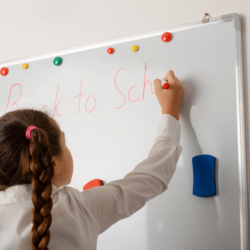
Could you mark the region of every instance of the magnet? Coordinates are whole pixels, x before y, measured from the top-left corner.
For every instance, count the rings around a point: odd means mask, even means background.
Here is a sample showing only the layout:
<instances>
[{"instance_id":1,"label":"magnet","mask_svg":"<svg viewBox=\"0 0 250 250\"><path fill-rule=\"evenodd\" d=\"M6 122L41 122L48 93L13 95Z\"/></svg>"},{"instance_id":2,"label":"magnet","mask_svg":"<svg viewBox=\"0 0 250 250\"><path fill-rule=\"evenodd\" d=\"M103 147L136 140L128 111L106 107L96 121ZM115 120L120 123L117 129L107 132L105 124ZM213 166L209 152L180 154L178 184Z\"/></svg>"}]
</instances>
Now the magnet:
<instances>
[{"instance_id":1,"label":"magnet","mask_svg":"<svg viewBox=\"0 0 250 250\"><path fill-rule=\"evenodd\" d=\"M139 47L137 45L133 45L131 48L132 51L134 52L138 51Z\"/></svg>"},{"instance_id":2,"label":"magnet","mask_svg":"<svg viewBox=\"0 0 250 250\"><path fill-rule=\"evenodd\" d=\"M167 32L166 32L164 33L163 33L161 38L163 42L169 42L170 41L172 37L171 33Z\"/></svg>"},{"instance_id":3,"label":"magnet","mask_svg":"<svg viewBox=\"0 0 250 250\"><path fill-rule=\"evenodd\" d=\"M85 185L84 184L83 190L85 190L95 187L99 186L103 186L103 184L102 180L98 179L93 179L95 180L92 180Z\"/></svg>"},{"instance_id":4,"label":"magnet","mask_svg":"<svg viewBox=\"0 0 250 250\"><path fill-rule=\"evenodd\" d=\"M1 67L0 73L1 75L6 76L7 75L9 70L7 69L9 68L4 67L2 69Z\"/></svg>"},{"instance_id":5,"label":"magnet","mask_svg":"<svg viewBox=\"0 0 250 250\"><path fill-rule=\"evenodd\" d=\"M109 47L107 51L109 54L113 54L114 53L114 49L110 47L110 49Z\"/></svg>"},{"instance_id":6,"label":"magnet","mask_svg":"<svg viewBox=\"0 0 250 250\"><path fill-rule=\"evenodd\" d=\"M56 57L53 62L55 64L53 65L60 66L62 63L62 58L60 57Z\"/></svg>"},{"instance_id":7,"label":"magnet","mask_svg":"<svg viewBox=\"0 0 250 250\"><path fill-rule=\"evenodd\" d=\"M28 64L26 63L25 62L22 66L23 69L27 69L28 68Z\"/></svg>"}]
</instances>

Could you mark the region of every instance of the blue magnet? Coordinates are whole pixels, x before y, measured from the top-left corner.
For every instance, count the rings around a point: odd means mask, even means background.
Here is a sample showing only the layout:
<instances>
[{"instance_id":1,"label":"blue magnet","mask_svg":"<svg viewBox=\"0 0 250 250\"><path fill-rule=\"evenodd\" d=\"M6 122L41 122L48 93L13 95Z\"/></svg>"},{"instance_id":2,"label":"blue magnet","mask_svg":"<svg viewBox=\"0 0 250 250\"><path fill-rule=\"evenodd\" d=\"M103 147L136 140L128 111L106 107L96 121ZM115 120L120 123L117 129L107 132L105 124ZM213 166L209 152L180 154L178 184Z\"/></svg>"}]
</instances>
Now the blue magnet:
<instances>
[{"instance_id":1,"label":"blue magnet","mask_svg":"<svg viewBox=\"0 0 250 250\"><path fill-rule=\"evenodd\" d=\"M210 155L199 155L192 158L193 168L193 195L199 196L202 197L207 197L212 196L216 194L215 170L215 165L216 159L214 156Z\"/></svg>"}]
</instances>

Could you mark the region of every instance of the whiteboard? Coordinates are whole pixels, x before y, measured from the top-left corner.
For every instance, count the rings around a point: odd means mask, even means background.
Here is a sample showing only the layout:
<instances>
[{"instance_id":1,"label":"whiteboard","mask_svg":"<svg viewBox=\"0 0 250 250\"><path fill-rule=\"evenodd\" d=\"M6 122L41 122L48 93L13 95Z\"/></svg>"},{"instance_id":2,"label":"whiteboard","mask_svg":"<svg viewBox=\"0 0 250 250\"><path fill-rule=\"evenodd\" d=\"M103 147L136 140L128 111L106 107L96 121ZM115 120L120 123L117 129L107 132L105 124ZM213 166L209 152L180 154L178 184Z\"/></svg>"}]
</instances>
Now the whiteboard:
<instances>
[{"instance_id":1,"label":"whiteboard","mask_svg":"<svg viewBox=\"0 0 250 250\"><path fill-rule=\"evenodd\" d=\"M74 171L71 186L81 191L84 184L93 179L99 178L107 182L122 178L147 156L154 142L161 115L161 110L154 92L153 83L154 78L163 78L169 69L173 70L185 87L185 92L180 115L182 153L177 164L177 168L167 191L151 200L140 210L127 219L119 221L98 237L98 250L170 249L181 250L186 249L191 250L248 249L247 200L246 179L244 109L242 71L241 30L241 20L239 14L232 14L210 19L208 23L197 22L127 38L79 48L7 62L3 66L9 66L9 75L0 77L0 114L19 108L34 108L48 110L65 132L67 144L72 153L74 161ZM217 196L203 198L192 195L193 176L192 167L192 157L202 154L210 154L217 158ZM174 38L168 44L161 41L161 34L166 31L171 32ZM53 66L54 56L61 56L63 60L62 66ZM110 46L115 48L115 54L109 55L106 50ZM136 52L131 51L131 45L138 45L140 49ZM29 63L29 69L23 70L21 66L25 62Z\"/></svg>"}]
</instances>

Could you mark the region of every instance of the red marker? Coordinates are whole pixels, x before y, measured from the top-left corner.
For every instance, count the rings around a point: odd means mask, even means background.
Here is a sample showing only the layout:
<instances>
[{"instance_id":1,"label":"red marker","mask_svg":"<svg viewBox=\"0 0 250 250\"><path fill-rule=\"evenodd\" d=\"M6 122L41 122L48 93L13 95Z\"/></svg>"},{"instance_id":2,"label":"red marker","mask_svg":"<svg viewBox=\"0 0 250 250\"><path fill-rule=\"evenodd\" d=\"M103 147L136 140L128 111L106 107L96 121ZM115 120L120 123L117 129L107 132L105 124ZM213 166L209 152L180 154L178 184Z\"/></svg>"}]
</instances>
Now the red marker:
<instances>
[{"instance_id":1,"label":"red marker","mask_svg":"<svg viewBox=\"0 0 250 250\"><path fill-rule=\"evenodd\" d=\"M165 89L169 89L170 88L170 84L166 82L166 83L163 84L163 88Z\"/></svg>"},{"instance_id":2,"label":"red marker","mask_svg":"<svg viewBox=\"0 0 250 250\"><path fill-rule=\"evenodd\" d=\"M163 79L159 79L164 82L162 85L163 88L165 89L169 89L170 88L170 84L167 82L162 78Z\"/></svg>"},{"instance_id":3,"label":"red marker","mask_svg":"<svg viewBox=\"0 0 250 250\"><path fill-rule=\"evenodd\" d=\"M95 180L92 180L85 185L84 184L83 190L85 190L98 186L103 186L103 184L102 180L98 179L93 179Z\"/></svg>"}]
</instances>

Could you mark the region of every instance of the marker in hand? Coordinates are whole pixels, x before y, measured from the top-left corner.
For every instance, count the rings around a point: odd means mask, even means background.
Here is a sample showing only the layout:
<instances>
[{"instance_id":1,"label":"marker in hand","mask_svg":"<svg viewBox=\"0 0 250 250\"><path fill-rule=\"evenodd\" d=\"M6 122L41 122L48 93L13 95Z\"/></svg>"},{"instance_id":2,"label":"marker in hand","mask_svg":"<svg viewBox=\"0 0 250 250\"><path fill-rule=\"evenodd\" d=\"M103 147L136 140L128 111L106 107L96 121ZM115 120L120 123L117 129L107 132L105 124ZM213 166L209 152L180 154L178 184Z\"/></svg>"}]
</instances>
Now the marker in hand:
<instances>
[{"instance_id":1,"label":"marker in hand","mask_svg":"<svg viewBox=\"0 0 250 250\"><path fill-rule=\"evenodd\" d=\"M163 79L159 79L164 82L162 85L163 88L165 89L169 89L170 88L170 84L167 82L162 78Z\"/></svg>"}]
</instances>

